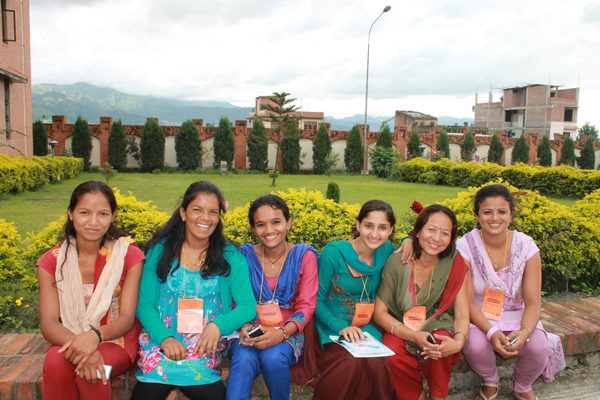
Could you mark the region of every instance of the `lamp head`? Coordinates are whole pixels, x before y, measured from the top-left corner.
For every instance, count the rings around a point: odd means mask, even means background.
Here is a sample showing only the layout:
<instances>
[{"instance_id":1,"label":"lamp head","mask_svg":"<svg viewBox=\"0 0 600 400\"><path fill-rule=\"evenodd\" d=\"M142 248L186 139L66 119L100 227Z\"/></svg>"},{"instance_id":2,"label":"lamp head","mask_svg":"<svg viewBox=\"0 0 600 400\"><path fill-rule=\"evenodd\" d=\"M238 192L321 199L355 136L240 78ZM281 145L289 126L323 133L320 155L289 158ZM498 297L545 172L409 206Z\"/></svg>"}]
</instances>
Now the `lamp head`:
<instances>
[{"instance_id":1,"label":"lamp head","mask_svg":"<svg viewBox=\"0 0 600 400\"><path fill-rule=\"evenodd\" d=\"M383 10L384 13L389 11L391 10L391 6L389 5L387 5Z\"/></svg>"}]
</instances>

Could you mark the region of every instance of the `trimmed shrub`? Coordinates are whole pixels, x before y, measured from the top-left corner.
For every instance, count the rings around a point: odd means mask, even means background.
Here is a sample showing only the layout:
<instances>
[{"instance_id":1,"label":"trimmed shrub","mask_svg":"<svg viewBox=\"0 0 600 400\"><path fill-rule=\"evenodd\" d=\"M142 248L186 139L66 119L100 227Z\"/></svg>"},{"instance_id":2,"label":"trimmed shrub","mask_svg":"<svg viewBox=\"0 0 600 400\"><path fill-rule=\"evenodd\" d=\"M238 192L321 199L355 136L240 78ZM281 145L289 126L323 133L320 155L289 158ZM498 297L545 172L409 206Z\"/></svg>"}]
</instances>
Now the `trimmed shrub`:
<instances>
[{"instance_id":1,"label":"trimmed shrub","mask_svg":"<svg viewBox=\"0 0 600 400\"><path fill-rule=\"evenodd\" d=\"M155 170L162 170L164 166L165 148L165 137L156 119L150 117L145 124L141 135L140 146L141 167L146 172L151 172Z\"/></svg>"},{"instance_id":2,"label":"trimmed shrub","mask_svg":"<svg viewBox=\"0 0 600 400\"><path fill-rule=\"evenodd\" d=\"M372 168L374 172L377 177L386 178L390 175L392 167L398 158L397 152L394 148L390 147L385 147L377 145L370 150L369 159Z\"/></svg>"},{"instance_id":3,"label":"trimmed shrub","mask_svg":"<svg viewBox=\"0 0 600 400\"><path fill-rule=\"evenodd\" d=\"M234 140L230 120L226 117L222 117L219 122L219 125L216 131L213 144L214 156L213 168L219 168L221 160L227 162L228 169L231 169L234 157Z\"/></svg>"},{"instance_id":4,"label":"trimmed shrub","mask_svg":"<svg viewBox=\"0 0 600 400\"><path fill-rule=\"evenodd\" d=\"M460 146L461 150L461 157L463 161L471 161L472 154L475 147L474 137L472 133L468 132L470 133L467 133L463 141Z\"/></svg>"},{"instance_id":5,"label":"trimmed shrub","mask_svg":"<svg viewBox=\"0 0 600 400\"><path fill-rule=\"evenodd\" d=\"M339 186L338 184L334 182L330 182L327 187L326 196L327 199L330 199L338 203L340 202L340 191Z\"/></svg>"},{"instance_id":6,"label":"trimmed shrub","mask_svg":"<svg viewBox=\"0 0 600 400\"><path fill-rule=\"evenodd\" d=\"M180 169L187 170L193 170L199 167L199 162L201 154L201 144L197 128L191 120L184 121L175 137L175 146L177 162Z\"/></svg>"},{"instance_id":7,"label":"trimmed shrub","mask_svg":"<svg viewBox=\"0 0 600 400\"><path fill-rule=\"evenodd\" d=\"M439 133L439 134L436 146L436 150L439 152L443 152L443 157L448 158L450 157L450 151L448 135L445 129L442 129Z\"/></svg>"},{"instance_id":8,"label":"trimmed shrub","mask_svg":"<svg viewBox=\"0 0 600 400\"><path fill-rule=\"evenodd\" d=\"M293 174L298 172L300 168L300 160L301 150L299 141L300 137L298 127L296 123L290 123L285 129L283 138L281 141L281 151L283 172Z\"/></svg>"},{"instance_id":9,"label":"trimmed shrub","mask_svg":"<svg viewBox=\"0 0 600 400\"><path fill-rule=\"evenodd\" d=\"M268 156L268 140L266 134L266 130L261 119L258 118L254 120L253 126L248 135L247 150L250 170L263 171L267 168Z\"/></svg>"},{"instance_id":10,"label":"trimmed shrub","mask_svg":"<svg viewBox=\"0 0 600 400\"><path fill-rule=\"evenodd\" d=\"M111 131L108 138L108 162L112 167L118 171L124 171L127 164L127 137L121 121L120 119L112 123Z\"/></svg>"},{"instance_id":11,"label":"trimmed shrub","mask_svg":"<svg viewBox=\"0 0 600 400\"><path fill-rule=\"evenodd\" d=\"M575 166L575 149L573 140L567 135L564 139L563 145L561 149L561 156L559 164L564 165Z\"/></svg>"},{"instance_id":12,"label":"trimmed shrub","mask_svg":"<svg viewBox=\"0 0 600 400\"><path fill-rule=\"evenodd\" d=\"M332 149L331 143L328 132L327 127L325 123L321 123L315 137L313 141L313 173L318 174L322 174L326 173L326 157L331 153Z\"/></svg>"},{"instance_id":13,"label":"trimmed shrub","mask_svg":"<svg viewBox=\"0 0 600 400\"><path fill-rule=\"evenodd\" d=\"M32 189L61 179L68 179L75 176L80 173L83 168L83 159L71 157L53 157L49 156L37 157L11 157L0 154L0 193L15 192L19 192Z\"/></svg>"},{"instance_id":14,"label":"trimmed shrub","mask_svg":"<svg viewBox=\"0 0 600 400\"><path fill-rule=\"evenodd\" d=\"M347 139L346 148L344 154L344 161L347 171L351 173L356 173L360 172L363 166L364 160L364 150L361 142L360 129L358 125L354 125L351 130L349 134Z\"/></svg>"},{"instance_id":15,"label":"trimmed shrub","mask_svg":"<svg viewBox=\"0 0 600 400\"><path fill-rule=\"evenodd\" d=\"M580 168L585 169L594 169L595 165L594 137L588 136L583 148L581 151L580 161L579 164Z\"/></svg>"},{"instance_id":16,"label":"trimmed shrub","mask_svg":"<svg viewBox=\"0 0 600 400\"><path fill-rule=\"evenodd\" d=\"M16 226L12 223L0 218L0 282L16 279L21 279L25 274L25 269L22 263L19 262L19 246L21 242L21 237L18 232Z\"/></svg>"},{"instance_id":17,"label":"trimmed shrub","mask_svg":"<svg viewBox=\"0 0 600 400\"><path fill-rule=\"evenodd\" d=\"M386 148L393 148L393 145L392 138L389 125L387 123L383 123L381 128L380 133L377 139L376 146L378 146Z\"/></svg>"},{"instance_id":18,"label":"trimmed shrub","mask_svg":"<svg viewBox=\"0 0 600 400\"><path fill-rule=\"evenodd\" d=\"M552 166L552 157L551 150L550 141L548 136L544 135L541 143L537 150L537 156L539 165L548 167Z\"/></svg>"},{"instance_id":19,"label":"trimmed shrub","mask_svg":"<svg viewBox=\"0 0 600 400\"><path fill-rule=\"evenodd\" d=\"M410 136L409 140L407 144L407 159L411 159L419 157L422 157L420 145L421 146L420 138L419 134L415 131L413 131Z\"/></svg>"},{"instance_id":20,"label":"trimmed shrub","mask_svg":"<svg viewBox=\"0 0 600 400\"><path fill-rule=\"evenodd\" d=\"M421 174L427 171L431 168L434 163L431 161L418 157L410 160L406 162L401 162L397 163L392 169L390 176L391 180L395 180L411 182L417 182Z\"/></svg>"},{"instance_id":21,"label":"trimmed shrub","mask_svg":"<svg viewBox=\"0 0 600 400\"><path fill-rule=\"evenodd\" d=\"M503 145L498 136L497 133L494 133L491 140L490 146L488 152L488 161L492 163L500 164L504 149Z\"/></svg>"},{"instance_id":22,"label":"trimmed shrub","mask_svg":"<svg viewBox=\"0 0 600 400\"><path fill-rule=\"evenodd\" d=\"M48 154L48 139L46 130L41 120L38 120L33 123L32 131L33 145L33 154L36 156L44 156Z\"/></svg>"},{"instance_id":23,"label":"trimmed shrub","mask_svg":"<svg viewBox=\"0 0 600 400\"><path fill-rule=\"evenodd\" d=\"M512 153L511 164L521 163L528 164L529 162L529 152L530 148L526 141L525 135L521 135L516 141Z\"/></svg>"},{"instance_id":24,"label":"trimmed shrub","mask_svg":"<svg viewBox=\"0 0 600 400\"><path fill-rule=\"evenodd\" d=\"M78 157L84 159L84 170L89 170L92 145L92 139L90 131L89 132L88 122L80 116L79 116L75 122L72 135L71 150L74 157Z\"/></svg>"},{"instance_id":25,"label":"trimmed shrub","mask_svg":"<svg viewBox=\"0 0 600 400\"><path fill-rule=\"evenodd\" d=\"M590 223L585 216L579 214L576 210L551 201L533 191L525 191L501 181L491 182L506 184L513 193L517 201L517 213L513 223L513 228L534 238L539 248L542 259L543 275L543 290L548 293L560 292L568 288L581 288L582 283L587 281L594 276L597 280L600 261L600 231L597 224ZM459 193L457 198L446 200L441 203L452 209L457 216L459 227L459 236L474 228L477 224L473 214L472 199L478 188L471 188L467 191ZM588 202L597 201L595 197Z\"/></svg>"},{"instance_id":26,"label":"trimmed shrub","mask_svg":"<svg viewBox=\"0 0 600 400\"><path fill-rule=\"evenodd\" d=\"M314 246L319 250L331 240L346 240L352 237L351 231L356 222L356 217L360 209L360 205L340 203L325 198L321 192L290 189L286 192L274 192L274 194L281 196L287 203L290 209L293 220L292 227L288 234L289 242L294 243L303 242ZM224 222L224 233L232 242L238 245L249 242L257 243L250 230L247 218L249 203L241 207L237 207L225 215Z\"/></svg>"}]
</instances>

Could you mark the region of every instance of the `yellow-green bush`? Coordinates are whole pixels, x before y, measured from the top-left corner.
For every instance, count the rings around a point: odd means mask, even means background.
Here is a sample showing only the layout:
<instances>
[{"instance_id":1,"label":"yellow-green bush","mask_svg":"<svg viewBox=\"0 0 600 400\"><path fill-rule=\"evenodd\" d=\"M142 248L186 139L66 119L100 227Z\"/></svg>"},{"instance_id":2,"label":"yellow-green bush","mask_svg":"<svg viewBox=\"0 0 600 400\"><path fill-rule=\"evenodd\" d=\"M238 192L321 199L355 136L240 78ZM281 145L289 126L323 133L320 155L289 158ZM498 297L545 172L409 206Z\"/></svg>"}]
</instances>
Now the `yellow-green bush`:
<instances>
[{"instance_id":1,"label":"yellow-green bush","mask_svg":"<svg viewBox=\"0 0 600 400\"><path fill-rule=\"evenodd\" d=\"M543 267L543 290L550 293L565 290L567 286L580 290L589 290L588 282L595 279L598 283L600 268L600 227L583 214L582 209L600 207L600 194L591 195L577 207L571 208L551 201L535 192L522 190L501 181L492 183L503 183L512 191L517 202L517 214L513 222L513 228L533 237L540 249ZM459 236L474 228L476 223L473 213L473 197L478 188L469 188L467 192L462 192L455 198L442 202L456 213L459 224Z\"/></svg>"},{"instance_id":2,"label":"yellow-green bush","mask_svg":"<svg viewBox=\"0 0 600 400\"><path fill-rule=\"evenodd\" d=\"M115 191L118 207L116 223L121 229L130 234L139 246L143 248L144 243L149 240L155 231L168 220L169 216L165 213L157 210L151 201L143 202L138 200L130 194L127 196L122 195L117 188ZM27 245L23 252L22 258L23 264L32 269L35 278L35 264L40 256L46 251L58 244L60 231L66 220L66 215L51 223L40 232L29 234L25 240Z\"/></svg>"},{"instance_id":3,"label":"yellow-green bush","mask_svg":"<svg viewBox=\"0 0 600 400\"><path fill-rule=\"evenodd\" d=\"M33 157L9 157L5 155L0 155L0 193L15 192L19 192L24 191L62 179L67 179L77 175L83 169L83 160L78 158L68 157L35 156Z\"/></svg>"},{"instance_id":4,"label":"yellow-green bush","mask_svg":"<svg viewBox=\"0 0 600 400\"><path fill-rule=\"evenodd\" d=\"M356 222L356 217L360 209L359 205L354 204L338 203L324 197L322 193L317 191L312 191L289 189L289 192L273 192L285 200L289 207L293 221L292 228L287 235L291 243L304 242L320 249L328 242L332 240L341 240L351 238L351 231ZM248 242L256 242L250 230L247 216L249 207L249 203L243 206L237 207L225 215L225 227L224 231L229 240L238 245Z\"/></svg>"},{"instance_id":5,"label":"yellow-green bush","mask_svg":"<svg viewBox=\"0 0 600 400\"><path fill-rule=\"evenodd\" d=\"M23 268L18 258L19 252L19 246L21 239L16 227L13 223L0 219L0 281L4 281L12 279L19 279L23 274Z\"/></svg>"},{"instance_id":6,"label":"yellow-green bush","mask_svg":"<svg viewBox=\"0 0 600 400\"><path fill-rule=\"evenodd\" d=\"M415 158L408 161L396 163L392 169L390 179L399 181L436 183L445 185L465 187L482 185L492 180L500 178L514 186L522 189L535 190L548 195L575 197L582 197L591 192L600 188L600 171L592 170L582 170L567 166L547 167L526 165L522 163L503 167L493 163L455 162L445 159L435 162L420 158ZM429 171L436 171L435 175Z\"/></svg>"}]
</instances>

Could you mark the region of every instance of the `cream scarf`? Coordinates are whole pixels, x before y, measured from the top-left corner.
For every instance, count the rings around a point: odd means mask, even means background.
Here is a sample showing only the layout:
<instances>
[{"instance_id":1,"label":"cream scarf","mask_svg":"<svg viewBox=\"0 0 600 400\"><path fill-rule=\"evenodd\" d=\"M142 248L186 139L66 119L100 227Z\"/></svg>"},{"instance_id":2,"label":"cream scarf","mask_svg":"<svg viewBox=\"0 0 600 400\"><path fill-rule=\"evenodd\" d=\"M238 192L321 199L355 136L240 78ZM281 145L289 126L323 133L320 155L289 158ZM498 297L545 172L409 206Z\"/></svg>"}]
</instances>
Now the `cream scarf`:
<instances>
[{"instance_id":1,"label":"cream scarf","mask_svg":"<svg viewBox=\"0 0 600 400\"><path fill-rule=\"evenodd\" d=\"M80 334L90 329L90 325L97 327L102 319L109 309L114 291L120 280L123 271L124 261L130 243L125 236L113 241L109 242L104 246L108 248L106 262L89 303L86 309L82 286L83 284L78 262L78 256L75 238L69 238L70 242L67 250L66 241L60 246L55 277L59 295L60 317L64 326L75 334Z\"/></svg>"}]
</instances>

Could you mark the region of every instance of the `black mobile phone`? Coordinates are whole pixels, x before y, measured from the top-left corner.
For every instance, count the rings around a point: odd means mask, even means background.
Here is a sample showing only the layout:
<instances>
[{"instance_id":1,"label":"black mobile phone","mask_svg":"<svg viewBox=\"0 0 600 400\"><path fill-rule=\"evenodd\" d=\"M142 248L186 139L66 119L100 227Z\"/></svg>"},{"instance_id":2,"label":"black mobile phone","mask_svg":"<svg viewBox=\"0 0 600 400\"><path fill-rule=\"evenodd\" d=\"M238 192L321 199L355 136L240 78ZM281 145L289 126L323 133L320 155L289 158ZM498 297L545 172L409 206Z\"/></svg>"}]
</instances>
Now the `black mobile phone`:
<instances>
[{"instance_id":1,"label":"black mobile phone","mask_svg":"<svg viewBox=\"0 0 600 400\"><path fill-rule=\"evenodd\" d=\"M264 330L263 332L259 325L253 325L248 331L248 337L251 338L255 338L260 336L264 334Z\"/></svg>"},{"instance_id":2,"label":"black mobile phone","mask_svg":"<svg viewBox=\"0 0 600 400\"><path fill-rule=\"evenodd\" d=\"M432 344L437 344L436 340L435 339L431 333L430 333L427 338L427 341Z\"/></svg>"}]
</instances>

